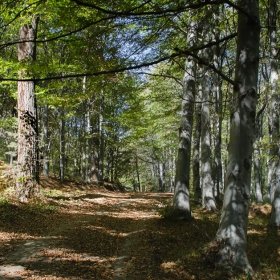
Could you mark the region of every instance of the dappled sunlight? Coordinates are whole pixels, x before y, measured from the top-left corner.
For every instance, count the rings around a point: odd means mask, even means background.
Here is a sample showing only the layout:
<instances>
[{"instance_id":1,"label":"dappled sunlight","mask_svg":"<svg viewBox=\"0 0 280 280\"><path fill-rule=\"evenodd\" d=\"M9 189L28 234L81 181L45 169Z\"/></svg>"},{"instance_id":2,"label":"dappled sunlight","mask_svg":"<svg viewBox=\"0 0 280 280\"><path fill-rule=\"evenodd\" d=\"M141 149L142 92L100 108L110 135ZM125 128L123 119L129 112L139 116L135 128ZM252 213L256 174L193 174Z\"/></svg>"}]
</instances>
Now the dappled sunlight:
<instances>
[{"instance_id":1,"label":"dappled sunlight","mask_svg":"<svg viewBox=\"0 0 280 280\"><path fill-rule=\"evenodd\" d=\"M107 216L108 215L115 218L123 219L127 218L135 220L148 219L152 219L159 218L159 215L151 213L139 211L129 211L129 210L126 212L120 212L122 213L114 212L107 212ZM102 213L101 213L102 215L104 214Z\"/></svg>"},{"instance_id":2,"label":"dappled sunlight","mask_svg":"<svg viewBox=\"0 0 280 280\"><path fill-rule=\"evenodd\" d=\"M270 216L272 206L268 204L260 205L256 204L252 204L250 208L249 217L249 218L253 218L257 216L268 217Z\"/></svg>"},{"instance_id":3,"label":"dappled sunlight","mask_svg":"<svg viewBox=\"0 0 280 280\"><path fill-rule=\"evenodd\" d=\"M98 264L115 261L115 258L105 258L98 256L94 256L87 253L77 253L74 251L69 250L71 249L61 248L47 248L42 251L37 257L42 257L44 262L59 261L64 261L85 262L92 262Z\"/></svg>"},{"instance_id":4,"label":"dappled sunlight","mask_svg":"<svg viewBox=\"0 0 280 280\"><path fill-rule=\"evenodd\" d=\"M172 194L152 193L126 193L95 190L75 190L71 192L57 191L49 192L47 198L38 204L27 205L14 203L9 203L2 207L2 221L0 218L0 236L1 240L0 244L3 275L15 275L26 276L28 280L48 280L97 279L112 280L116 275L121 279L226 279L220 273L207 264L203 263L203 248L215 238L220 218L220 213L209 213L191 201L193 220L187 222L182 219L163 219L161 212L168 205L172 204ZM280 249L279 233L268 229L266 225L269 209L266 205L253 205L250 214L250 220L248 234L248 256L253 267L257 272L262 271L272 274L274 269L270 264L280 259ZM229 236L237 235L236 228L229 228ZM260 279L274 279L270 277Z\"/></svg>"}]
</instances>

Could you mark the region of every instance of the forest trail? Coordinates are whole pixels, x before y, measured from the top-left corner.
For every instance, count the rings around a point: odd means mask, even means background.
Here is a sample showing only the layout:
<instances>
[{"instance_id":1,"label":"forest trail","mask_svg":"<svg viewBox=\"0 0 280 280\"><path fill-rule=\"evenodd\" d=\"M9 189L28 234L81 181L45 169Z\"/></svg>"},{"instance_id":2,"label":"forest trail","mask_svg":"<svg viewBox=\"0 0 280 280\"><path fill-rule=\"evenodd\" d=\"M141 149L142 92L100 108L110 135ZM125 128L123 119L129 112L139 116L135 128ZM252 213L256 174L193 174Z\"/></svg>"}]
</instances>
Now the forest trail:
<instances>
[{"instance_id":1,"label":"forest trail","mask_svg":"<svg viewBox=\"0 0 280 280\"><path fill-rule=\"evenodd\" d=\"M105 190L75 189L69 190L47 190L47 200L42 204L31 206L22 206L18 208L14 206L10 209L5 209L10 217L5 225L8 242L5 243L7 247L2 254L0 269L0 279L38 279L42 280L65 279L154 279L152 275L156 273L153 269L154 261L157 257L149 252L145 246L145 236L160 218L156 210L163 201L171 198L172 194L153 193L147 194L142 193L114 192Z\"/></svg>"},{"instance_id":2,"label":"forest trail","mask_svg":"<svg viewBox=\"0 0 280 280\"><path fill-rule=\"evenodd\" d=\"M113 191L112 186L103 187L93 186L87 186L71 182L60 184L56 178L42 179L44 198L36 203L30 204L22 204L10 198L0 197L0 280L20 279L35 280L133 280L181 280L236 279L216 270L204 261L203 249L215 236L218 227L220 212L211 214L201 210L199 206L193 205L194 220L187 222L182 220L164 219L160 216L172 199L172 193L138 193ZM268 219L270 210L268 205L253 206L250 216L254 219L249 226L248 236L250 244L248 255L255 270L262 276L258 279L279 279L273 265L280 258L277 250L280 246L279 236L263 226ZM265 250L261 244L266 244ZM261 262L266 266L260 266Z\"/></svg>"}]
</instances>

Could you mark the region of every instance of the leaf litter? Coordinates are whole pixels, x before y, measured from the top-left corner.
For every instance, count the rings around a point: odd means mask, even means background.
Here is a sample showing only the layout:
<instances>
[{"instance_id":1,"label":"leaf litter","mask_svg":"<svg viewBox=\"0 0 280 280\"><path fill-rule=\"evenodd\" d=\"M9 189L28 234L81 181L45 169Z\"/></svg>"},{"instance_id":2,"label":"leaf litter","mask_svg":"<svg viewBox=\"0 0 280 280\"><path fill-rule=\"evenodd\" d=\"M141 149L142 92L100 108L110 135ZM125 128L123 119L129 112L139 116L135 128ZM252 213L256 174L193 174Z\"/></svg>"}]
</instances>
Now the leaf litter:
<instances>
[{"instance_id":1,"label":"leaf litter","mask_svg":"<svg viewBox=\"0 0 280 280\"><path fill-rule=\"evenodd\" d=\"M182 220L165 219L160 215L161 207L171 202L172 193L135 193L115 191L109 191L105 188L95 185L84 185L72 182L60 183L56 178L43 178L42 183L44 196L41 201L28 204L22 204L10 197L0 202L0 279L56 280L107 279L208 279L246 279L246 276L225 276L224 272L216 271L214 267L203 261L203 249L215 236L218 226L220 213L210 214L195 206L193 210L195 219L188 223ZM248 256L256 273L256 279L279 279L279 251L280 245L278 232L270 230L265 223L269 217L269 206L265 205L261 206L253 205L250 217L248 240Z\"/></svg>"}]
</instances>

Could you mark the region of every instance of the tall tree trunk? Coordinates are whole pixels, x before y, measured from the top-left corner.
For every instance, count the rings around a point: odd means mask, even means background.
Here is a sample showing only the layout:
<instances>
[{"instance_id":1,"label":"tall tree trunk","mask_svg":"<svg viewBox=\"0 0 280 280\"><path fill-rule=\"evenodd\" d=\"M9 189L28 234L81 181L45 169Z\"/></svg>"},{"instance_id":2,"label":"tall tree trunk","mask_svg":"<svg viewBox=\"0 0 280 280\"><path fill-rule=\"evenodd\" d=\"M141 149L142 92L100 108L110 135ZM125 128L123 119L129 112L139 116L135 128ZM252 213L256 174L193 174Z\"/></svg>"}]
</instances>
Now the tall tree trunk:
<instances>
[{"instance_id":1,"label":"tall tree trunk","mask_svg":"<svg viewBox=\"0 0 280 280\"><path fill-rule=\"evenodd\" d=\"M261 170L262 170L261 166L260 153L260 149L259 147L255 147L254 152L254 157L253 155L254 163L254 172L255 190L255 199L258 204L259 204L263 203L262 186L262 181Z\"/></svg>"},{"instance_id":2,"label":"tall tree trunk","mask_svg":"<svg viewBox=\"0 0 280 280\"><path fill-rule=\"evenodd\" d=\"M196 98L196 103L197 101L195 112L195 120L196 120L195 124L195 128L193 144L193 181L194 197L195 201L201 203L202 192L200 182L200 150L201 130L201 106L202 108L201 100L202 100L201 96L201 92L199 89Z\"/></svg>"},{"instance_id":3,"label":"tall tree trunk","mask_svg":"<svg viewBox=\"0 0 280 280\"><path fill-rule=\"evenodd\" d=\"M164 192L165 190L166 181L165 174L166 176L165 168L165 164L159 161L158 162L158 172L159 186L159 190L160 192Z\"/></svg>"},{"instance_id":4,"label":"tall tree trunk","mask_svg":"<svg viewBox=\"0 0 280 280\"><path fill-rule=\"evenodd\" d=\"M257 203L261 203L263 202L262 185L262 167L261 154L261 150L259 146L259 140L262 136L261 130L262 124L262 114L266 106L266 103L262 108L257 114L255 124L255 137L254 146L255 144L254 151L253 161L254 169L254 173L255 193L255 199Z\"/></svg>"},{"instance_id":5,"label":"tall tree trunk","mask_svg":"<svg viewBox=\"0 0 280 280\"><path fill-rule=\"evenodd\" d=\"M99 168L98 169L99 159L99 154L98 152L100 140L99 142L99 137L98 130L99 132L99 127L94 124L98 123L96 120L96 114L93 113L96 111L94 107L95 106L95 102L92 97L89 100L88 113L89 117L88 121L90 122L88 123L89 131L90 136L88 140L88 173L89 181L92 181L97 182L98 180Z\"/></svg>"},{"instance_id":6,"label":"tall tree trunk","mask_svg":"<svg viewBox=\"0 0 280 280\"><path fill-rule=\"evenodd\" d=\"M201 174L202 196L202 207L209 211L217 211L216 204L214 194L214 184L212 178L212 166L211 143L211 136L210 113L210 107L209 103L210 93L210 80L209 73L206 71L202 79L202 100L203 100L201 112Z\"/></svg>"},{"instance_id":7,"label":"tall tree trunk","mask_svg":"<svg viewBox=\"0 0 280 280\"><path fill-rule=\"evenodd\" d=\"M43 163L42 161L43 169L43 175L47 177L48 177L49 173L49 137L48 118L48 106L49 105L45 104L42 109L42 147Z\"/></svg>"},{"instance_id":8,"label":"tall tree trunk","mask_svg":"<svg viewBox=\"0 0 280 280\"><path fill-rule=\"evenodd\" d=\"M272 202L272 212L271 214L270 225L280 227L280 162L279 155L280 157L279 138L279 103L278 80L278 62L277 58L278 54L277 41L277 30L276 26L277 22L277 0L269 0L269 28L270 34L271 56L271 75L270 79L271 87L271 103L270 126L270 131L272 146L270 153L271 157L270 161L272 170L270 170L271 173L270 190L271 195L270 198Z\"/></svg>"},{"instance_id":9,"label":"tall tree trunk","mask_svg":"<svg viewBox=\"0 0 280 280\"><path fill-rule=\"evenodd\" d=\"M190 190L189 186L190 174L191 145L193 121L193 117L195 96L195 85L196 63L192 58L187 58L185 65L185 72L183 82L183 96L182 105L181 122L179 130L179 141L177 163L176 167L175 184L175 190L173 200L174 212L176 216L182 216L189 221L192 217L191 213L190 198ZM189 37L188 41L191 46L195 44L196 36L195 32L196 30L196 26L193 22L189 32Z\"/></svg>"},{"instance_id":10,"label":"tall tree trunk","mask_svg":"<svg viewBox=\"0 0 280 280\"><path fill-rule=\"evenodd\" d=\"M38 128L37 111L35 97L35 83L32 81L28 82L20 81L18 83L18 169L16 189L16 193L19 199L26 202L30 199L39 195L39 190L38 186L39 180L39 170L38 147ZM18 60L30 63L36 59L36 36L39 17L35 17L30 26L24 24L20 29L19 33L18 56ZM27 73L23 69L19 74L19 78L26 78L31 73Z\"/></svg>"},{"instance_id":11,"label":"tall tree trunk","mask_svg":"<svg viewBox=\"0 0 280 280\"><path fill-rule=\"evenodd\" d=\"M86 99L83 104L84 108L83 123L84 123L83 127L83 131L84 135L82 141L83 141L82 156L82 177L83 181L88 182L90 182L90 171L91 169L89 167L90 159L92 151L90 149L90 133L91 129L90 118L90 100ZM87 90L86 84L86 80L87 82L86 75L83 79L82 83L82 87L83 95L86 95L86 88Z\"/></svg>"},{"instance_id":12,"label":"tall tree trunk","mask_svg":"<svg viewBox=\"0 0 280 280\"><path fill-rule=\"evenodd\" d=\"M87 181L87 177L88 171L87 173L88 163L88 134L89 136L88 129L88 111L87 100L83 102L84 110L83 120L82 135L83 133L82 140L82 163L81 161L82 167L82 179L84 182Z\"/></svg>"},{"instance_id":13,"label":"tall tree trunk","mask_svg":"<svg viewBox=\"0 0 280 280\"><path fill-rule=\"evenodd\" d=\"M99 151L99 171L98 180L101 182L103 182L104 176L104 155L105 151L104 134L103 125L104 119L103 121L104 115L103 117L104 111L104 94L101 98L100 104L99 121L99 144L100 142Z\"/></svg>"},{"instance_id":14,"label":"tall tree trunk","mask_svg":"<svg viewBox=\"0 0 280 280\"><path fill-rule=\"evenodd\" d=\"M60 182L64 182L65 176L65 123L64 114L64 110L63 108L59 108L59 143L60 147L59 160L59 170Z\"/></svg>"},{"instance_id":15,"label":"tall tree trunk","mask_svg":"<svg viewBox=\"0 0 280 280\"><path fill-rule=\"evenodd\" d=\"M136 167L135 165L137 178L137 183L139 191L140 193L141 189L141 184L140 179L139 166L138 159L137 150L135 156L135 161Z\"/></svg>"},{"instance_id":16,"label":"tall tree trunk","mask_svg":"<svg viewBox=\"0 0 280 280\"><path fill-rule=\"evenodd\" d=\"M279 158L280 154L279 152L278 161L276 167L275 177L277 178L276 180L274 196L273 200L272 207L271 215L269 223L270 226L274 226L278 228L279 228L280 224L280 162Z\"/></svg>"},{"instance_id":17,"label":"tall tree trunk","mask_svg":"<svg viewBox=\"0 0 280 280\"><path fill-rule=\"evenodd\" d=\"M222 174L223 170L222 165L222 155L221 151L222 143L222 122L223 118L222 115L223 103L222 85L222 81L219 75L214 74L213 83L213 95L215 102L215 118L214 122L215 132L214 161L214 164L212 172L213 176L215 195L216 199L219 200L221 199L222 186L223 184L222 180L223 176ZM214 52L214 65L216 68L221 70L222 60L220 57L222 56L219 46L216 46ZM214 15L216 24L218 25L219 19L219 7L216 7ZM215 29L214 35L214 39L218 41L220 36L220 32Z\"/></svg>"},{"instance_id":18,"label":"tall tree trunk","mask_svg":"<svg viewBox=\"0 0 280 280\"><path fill-rule=\"evenodd\" d=\"M215 128L215 132L214 161L214 166L212 171L214 184L215 196L219 202L220 199L221 201L222 183L222 178L223 178L222 174L223 170L222 165L222 155L221 151L222 141L222 91L220 83L218 82L219 83L215 85L215 90L216 114L214 124Z\"/></svg>"},{"instance_id":19,"label":"tall tree trunk","mask_svg":"<svg viewBox=\"0 0 280 280\"><path fill-rule=\"evenodd\" d=\"M234 100L233 110L231 114L231 124L229 150L229 163L227 169L224 198L221 218L219 228L216 236L217 248L217 254L215 259L216 267L229 270L240 270L253 275L253 271L248 261L246 252L247 242L247 234L248 216L250 203L251 181L251 171L253 147L255 118L256 112L259 56L259 42L260 30L258 1L254 0L242 0L242 5L243 11L238 12L239 19L238 26L237 53L234 93Z\"/></svg>"}]
</instances>

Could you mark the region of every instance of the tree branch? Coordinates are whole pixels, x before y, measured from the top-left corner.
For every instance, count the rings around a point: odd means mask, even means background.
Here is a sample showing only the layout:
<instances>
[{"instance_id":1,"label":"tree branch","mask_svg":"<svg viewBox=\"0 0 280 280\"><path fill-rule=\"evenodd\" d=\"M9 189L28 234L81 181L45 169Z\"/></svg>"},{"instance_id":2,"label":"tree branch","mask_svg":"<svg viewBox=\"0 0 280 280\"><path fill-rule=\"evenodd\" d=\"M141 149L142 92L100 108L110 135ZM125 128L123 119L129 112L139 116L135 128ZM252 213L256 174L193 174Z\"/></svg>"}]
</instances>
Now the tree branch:
<instances>
[{"instance_id":1,"label":"tree branch","mask_svg":"<svg viewBox=\"0 0 280 280\"><path fill-rule=\"evenodd\" d=\"M126 71L139 69L145 67L153 66L154 65L171 59L180 56L179 52L166 57L160 58L151 62L148 62L137 65L129 66L121 68L108 70L101 71L88 73L88 72L83 73L71 74L67 74L61 75L42 78L28 78L24 79L12 78L4 78L0 77L0 82L5 81L26 81L24 82L37 81L56 80L61 79L85 77L85 76L89 77L90 76L97 76L113 74L124 72Z\"/></svg>"},{"instance_id":2,"label":"tree branch","mask_svg":"<svg viewBox=\"0 0 280 280\"><path fill-rule=\"evenodd\" d=\"M42 78L31 78L27 79L9 78L4 78L0 77L0 82L5 81L36 81L57 80L62 78L64 79L71 78L75 78L89 76L97 76L113 74L120 73L125 71L134 70L155 65L162 62L178 57L185 56L190 56L196 59L198 63L206 66L212 70L228 82L233 85L236 83L224 74L211 63L208 62L196 55L193 51L201 50L207 47L213 46L230 39L235 37L236 35L235 33L223 38L218 41L214 41L202 46L195 48L191 50L181 50L176 47L176 52L168 56L160 58L156 60L149 62L141 63L143 64L129 66L116 69L107 70L96 72L89 73L65 74L62 77L61 75Z\"/></svg>"},{"instance_id":3,"label":"tree branch","mask_svg":"<svg viewBox=\"0 0 280 280\"><path fill-rule=\"evenodd\" d=\"M211 47L219 44L225 41L227 41L236 37L237 36L237 32L232 34L231 34L217 41L213 41L208 43L207 44L192 48L191 49L192 53L194 51L204 50L203 49Z\"/></svg>"},{"instance_id":4,"label":"tree branch","mask_svg":"<svg viewBox=\"0 0 280 280\"><path fill-rule=\"evenodd\" d=\"M101 7L94 4L85 2L78 0L72 0L72 2L74 2L78 5L94 9L105 14L115 15L120 17L129 16L141 16L168 15L172 15L184 12L189 9L198 9L205 6L210 5L217 5L226 3L227 4L231 6L235 5L233 4L229 1L225 0L208 1L208 0L203 2L201 1L198 3L180 6L176 8L172 9L166 9L162 10L159 8L155 11L154 11L132 12L152 1L148 1L141 5L135 8L125 11L123 11L119 12L102 8Z\"/></svg>"},{"instance_id":5,"label":"tree branch","mask_svg":"<svg viewBox=\"0 0 280 280\"><path fill-rule=\"evenodd\" d=\"M36 43L44 43L57 40L74 34L86 29L92 26L101 22L116 18L115 16L110 16L112 17L108 17L100 19L96 21L91 22L86 25L74 30L68 32L57 36L42 40L36 40ZM0 45L0 50L7 47L8 46L15 45L19 43L22 43L31 42L31 40L27 40L23 41L18 41L8 42ZM33 40L32 41L33 43Z\"/></svg>"},{"instance_id":6,"label":"tree branch","mask_svg":"<svg viewBox=\"0 0 280 280\"><path fill-rule=\"evenodd\" d=\"M164 74L157 74L145 72L136 72L139 74L147 75L156 77L160 77L165 78L172 79L181 86L183 86L182 79L176 78L175 76Z\"/></svg>"}]
</instances>

